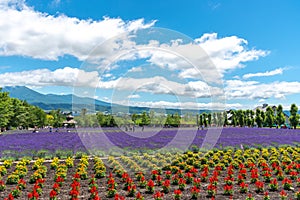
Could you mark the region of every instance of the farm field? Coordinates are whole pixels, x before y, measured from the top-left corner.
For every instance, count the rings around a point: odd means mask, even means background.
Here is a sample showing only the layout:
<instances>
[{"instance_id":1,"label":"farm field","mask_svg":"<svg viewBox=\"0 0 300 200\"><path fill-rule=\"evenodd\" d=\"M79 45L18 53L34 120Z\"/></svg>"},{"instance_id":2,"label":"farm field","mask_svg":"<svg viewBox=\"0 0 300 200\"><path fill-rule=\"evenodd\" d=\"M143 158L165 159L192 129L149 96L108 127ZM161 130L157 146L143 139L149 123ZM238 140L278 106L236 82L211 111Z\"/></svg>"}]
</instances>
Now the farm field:
<instances>
[{"instance_id":1,"label":"farm field","mask_svg":"<svg viewBox=\"0 0 300 200\"><path fill-rule=\"evenodd\" d=\"M201 145L205 139L208 130L180 129L182 130L166 129L157 132L153 130L137 131L128 135L119 129L85 129L68 132L48 132L5 134L0 136L2 158L0 164L0 199L17 199L46 199L165 199L236 199L241 200L248 199L300 199L300 173L300 163L299 130L279 129L235 128L224 128L213 149L202 149ZM170 148L170 152L166 151L153 151L165 146L176 138L175 146L184 143L178 135L184 134L189 139L194 138L190 144L191 149L184 152ZM104 136L110 140L113 145L126 151L116 153L103 143ZM101 151L101 155L96 155L98 150L107 148L108 151Z\"/></svg>"},{"instance_id":2,"label":"farm field","mask_svg":"<svg viewBox=\"0 0 300 200\"><path fill-rule=\"evenodd\" d=\"M248 199L250 195L255 199L275 199L300 199L300 180L299 176L300 168L300 147L285 146L277 148L273 147L267 148L250 148L245 150L230 148L223 150L216 149L205 152L195 152L189 151L185 153L147 154L128 156L102 158L84 155L80 158L74 158L46 160L42 158L32 161L24 159L16 162L5 160L1 163L0 172L1 176L0 187L0 198L4 199L10 196L17 196L9 199L34 199L32 195L39 199L144 199L158 199L158 195L165 199Z\"/></svg>"},{"instance_id":3,"label":"farm field","mask_svg":"<svg viewBox=\"0 0 300 200\"><path fill-rule=\"evenodd\" d=\"M295 145L300 143L300 129L280 129L258 128L230 128L202 130L190 129L163 129L158 131L154 129L137 130L136 132L124 132L120 129L116 128L105 128L101 129L97 128L87 128L85 129L74 129L69 132L62 129L57 132L42 131L35 133L30 132L0 135L0 149L1 157L22 157L26 156L33 157L34 155L41 154L50 158L57 154L64 154L64 156L69 156L79 151L85 152L89 151L96 155L100 153L100 156L108 155L117 148L121 149L122 153L132 151L146 152L164 148L168 149L176 148L186 150L187 147L201 148L203 146L208 145L210 149L214 147L221 149L228 146L240 148L242 144L245 147L257 147L278 146L284 144Z\"/></svg>"}]
</instances>

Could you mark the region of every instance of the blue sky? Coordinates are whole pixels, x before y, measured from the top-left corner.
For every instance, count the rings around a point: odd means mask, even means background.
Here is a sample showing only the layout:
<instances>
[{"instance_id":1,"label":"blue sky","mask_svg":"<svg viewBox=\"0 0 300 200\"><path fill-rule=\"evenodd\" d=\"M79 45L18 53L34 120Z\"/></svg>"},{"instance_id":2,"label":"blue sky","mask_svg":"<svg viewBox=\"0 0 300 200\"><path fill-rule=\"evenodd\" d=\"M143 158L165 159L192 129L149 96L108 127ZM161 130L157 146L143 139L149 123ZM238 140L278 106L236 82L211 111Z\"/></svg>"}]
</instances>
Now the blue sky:
<instances>
[{"instance_id":1,"label":"blue sky","mask_svg":"<svg viewBox=\"0 0 300 200\"><path fill-rule=\"evenodd\" d=\"M236 0L222 1L213 0L169 1L120 1L115 0L109 1L89 0L88 2L79 0L55 0L51 1L37 0L2 0L0 4L0 85L24 85L43 93L67 94L73 92L78 95L94 97L98 99L128 105L144 105L158 107L210 108L214 107L235 108L252 108L263 103L282 104L287 110L291 103L300 104L300 82L298 76L300 72L299 54L300 50L299 1L240 1ZM198 58L204 55L209 64L204 64ZM119 54L123 56L112 61L113 56ZM83 87L87 90L77 90L77 87ZM191 61L193 66L184 59ZM121 45L115 39L121 40Z\"/></svg>"}]
</instances>

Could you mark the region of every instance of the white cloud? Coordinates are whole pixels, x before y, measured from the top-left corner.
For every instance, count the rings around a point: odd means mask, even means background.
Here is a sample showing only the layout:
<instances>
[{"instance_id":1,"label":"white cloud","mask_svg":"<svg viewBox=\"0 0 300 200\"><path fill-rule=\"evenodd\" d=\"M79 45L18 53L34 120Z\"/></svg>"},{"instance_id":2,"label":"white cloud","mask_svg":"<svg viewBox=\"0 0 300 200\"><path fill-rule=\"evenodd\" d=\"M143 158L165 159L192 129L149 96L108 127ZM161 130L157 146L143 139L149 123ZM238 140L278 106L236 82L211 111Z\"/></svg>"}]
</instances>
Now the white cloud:
<instances>
[{"instance_id":1,"label":"white cloud","mask_svg":"<svg viewBox=\"0 0 300 200\"><path fill-rule=\"evenodd\" d=\"M223 75L226 71L244 67L246 62L253 61L269 54L268 51L252 49L247 49L248 42L244 39L233 36L218 38L216 33L209 34L207 33L201 37L194 40L194 43L183 43L179 40L175 40L170 43L159 44L158 42L149 43L148 47L152 47L152 49L143 49L138 52L137 57L141 58L149 57L148 62L156 65L162 68L168 69L174 71L178 71L179 78L194 78L198 79L201 77L208 82L219 82Z\"/></svg>"},{"instance_id":2,"label":"white cloud","mask_svg":"<svg viewBox=\"0 0 300 200\"><path fill-rule=\"evenodd\" d=\"M185 83L180 83L168 80L166 78L159 76L155 76L150 78L133 78L127 77L109 81L100 81L99 88L104 89L112 89L120 91L128 91L128 93L136 92L137 91L142 92L146 92L154 94L166 94L182 96L202 98L209 98L215 96L222 95L223 90L219 88L210 86L206 83L201 81L192 81Z\"/></svg>"},{"instance_id":3,"label":"white cloud","mask_svg":"<svg viewBox=\"0 0 300 200\"><path fill-rule=\"evenodd\" d=\"M125 21L119 18L112 18L106 17L102 20L83 20L73 17L62 15L55 16L39 12L27 6L23 0L3 0L0 4L1 9L0 16L0 55L5 56L18 55L31 57L37 59L56 60L65 55L71 55L81 60L87 59L97 63L99 68L94 69L100 71L105 69L109 72L110 68L107 66L118 59L131 60L139 58L148 58L148 62L170 70L178 72L178 76L182 79L188 78L199 79L199 76L208 83L215 82L221 83L223 75L227 70L232 70L238 68L243 67L245 62L256 60L260 57L267 55L267 51L252 49L247 49L248 42L244 39L233 36L218 38L217 33L207 33L191 42L195 42L186 44L180 39L174 39L168 44L150 39L147 44L137 44L128 32L151 27L155 24L155 20L149 23L145 23L144 19L140 19L129 21ZM93 48L100 44L102 44L91 52ZM141 70L137 67L130 70ZM119 38L108 40L116 36ZM131 54L132 49L136 51ZM122 58L117 57L122 55Z\"/></svg>"},{"instance_id":4,"label":"white cloud","mask_svg":"<svg viewBox=\"0 0 300 200\"><path fill-rule=\"evenodd\" d=\"M0 3L0 55L5 56L18 55L47 60L57 60L66 54L75 56L80 60L86 59L91 50L97 45L115 36L131 31L151 27L156 22L145 23L143 19L139 19L131 21L125 21L119 18L110 18L106 17L102 20L97 21L89 20L83 20L73 17L69 17L64 15L54 16L36 11L34 9L27 6L23 0L2 0Z\"/></svg>"},{"instance_id":5,"label":"white cloud","mask_svg":"<svg viewBox=\"0 0 300 200\"><path fill-rule=\"evenodd\" d=\"M205 51L216 66L221 72L228 70L244 67L243 63L246 62L256 60L260 57L266 56L269 52L267 51L251 49L247 49L248 41L242 38L238 38L237 36L232 36L220 38L217 37L217 33L207 33L194 41L199 44Z\"/></svg>"},{"instance_id":6,"label":"white cloud","mask_svg":"<svg viewBox=\"0 0 300 200\"><path fill-rule=\"evenodd\" d=\"M136 99L140 98L140 95L136 94L131 94L133 95L130 95L126 98L131 99Z\"/></svg>"},{"instance_id":7,"label":"white cloud","mask_svg":"<svg viewBox=\"0 0 300 200\"><path fill-rule=\"evenodd\" d=\"M148 107L153 108L161 108L165 109L169 108L184 109L198 109L196 110L203 109L218 109L222 110L227 109L240 109L244 106L238 103L229 104L223 103L215 103L211 102L207 103L189 102L179 102L159 101L149 101L145 102L135 101L130 101L124 100L122 101L113 102L115 103L126 106Z\"/></svg>"},{"instance_id":8,"label":"white cloud","mask_svg":"<svg viewBox=\"0 0 300 200\"><path fill-rule=\"evenodd\" d=\"M283 68L280 68L270 71L255 73L250 73L243 75L243 78L246 79L254 77L261 77L272 76L282 74L285 69Z\"/></svg>"},{"instance_id":9,"label":"white cloud","mask_svg":"<svg viewBox=\"0 0 300 200\"><path fill-rule=\"evenodd\" d=\"M272 98L281 99L285 99L287 95L298 94L300 93L300 82L288 82L284 81L280 82L262 83L261 83L254 81L229 80L227 80L225 86L226 84L225 89L226 98L229 99L267 99Z\"/></svg>"},{"instance_id":10,"label":"white cloud","mask_svg":"<svg viewBox=\"0 0 300 200\"><path fill-rule=\"evenodd\" d=\"M130 69L129 68L128 72L141 72L143 70L142 67L134 67Z\"/></svg>"},{"instance_id":11,"label":"white cloud","mask_svg":"<svg viewBox=\"0 0 300 200\"><path fill-rule=\"evenodd\" d=\"M37 86L80 86L91 87L96 88L99 82L98 71L87 72L76 68L66 67L61 69L56 69L55 71L51 71L48 69L40 69L27 71L17 72L9 72L0 74L1 86L18 86L22 85L39 87Z\"/></svg>"}]
</instances>

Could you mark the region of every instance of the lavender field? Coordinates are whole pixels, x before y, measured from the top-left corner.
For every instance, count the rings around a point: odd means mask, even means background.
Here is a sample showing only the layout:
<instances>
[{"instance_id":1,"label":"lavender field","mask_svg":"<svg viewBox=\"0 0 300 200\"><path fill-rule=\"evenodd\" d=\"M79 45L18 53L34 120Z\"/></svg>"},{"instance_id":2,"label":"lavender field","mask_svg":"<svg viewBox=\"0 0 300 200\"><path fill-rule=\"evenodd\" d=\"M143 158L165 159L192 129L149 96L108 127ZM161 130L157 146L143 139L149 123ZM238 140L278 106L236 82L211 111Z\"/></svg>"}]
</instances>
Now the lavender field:
<instances>
[{"instance_id":1,"label":"lavender field","mask_svg":"<svg viewBox=\"0 0 300 200\"><path fill-rule=\"evenodd\" d=\"M53 132L43 131L36 133L18 133L4 134L0 136L0 150L1 154L11 152L22 154L33 154L38 151L43 150L54 152L58 150L70 151L74 153L78 151L97 150L108 151L112 149L131 150L140 150L168 148L174 148L185 149L192 146L200 148L208 144L210 148L214 147L219 148L223 148L229 146L240 148L247 147L270 146L277 146L285 144L294 145L300 143L300 130L286 129L252 128L230 128L202 130L188 129L167 129L157 130L147 129L143 131L139 130L129 133L116 128L106 129L94 129L75 129L70 132L65 131Z\"/></svg>"}]
</instances>

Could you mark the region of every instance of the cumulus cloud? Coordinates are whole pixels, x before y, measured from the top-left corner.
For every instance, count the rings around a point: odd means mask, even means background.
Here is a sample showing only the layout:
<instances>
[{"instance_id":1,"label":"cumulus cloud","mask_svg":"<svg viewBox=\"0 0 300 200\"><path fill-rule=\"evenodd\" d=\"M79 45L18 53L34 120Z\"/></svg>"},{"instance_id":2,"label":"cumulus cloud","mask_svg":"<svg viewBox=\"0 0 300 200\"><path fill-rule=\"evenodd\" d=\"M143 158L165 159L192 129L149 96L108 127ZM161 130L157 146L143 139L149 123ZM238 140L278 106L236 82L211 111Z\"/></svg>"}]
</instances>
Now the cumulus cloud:
<instances>
[{"instance_id":1,"label":"cumulus cloud","mask_svg":"<svg viewBox=\"0 0 300 200\"><path fill-rule=\"evenodd\" d=\"M129 68L128 72L141 72L143 70L142 67L134 67L130 69Z\"/></svg>"},{"instance_id":2,"label":"cumulus cloud","mask_svg":"<svg viewBox=\"0 0 300 200\"><path fill-rule=\"evenodd\" d=\"M5 56L18 55L47 60L58 60L60 56L69 55L74 56L80 60L86 59L92 48L108 39L117 35L136 30L151 27L156 22L145 23L144 19L140 19L129 21L125 21L119 18L112 18L106 17L102 20L95 21L93 20L84 20L63 15L54 16L36 11L32 8L27 6L23 0L2 0L0 3L0 55Z\"/></svg>"},{"instance_id":3,"label":"cumulus cloud","mask_svg":"<svg viewBox=\"0 0 300 200\"><path fill-rule=\"evenodd\" d=\"M285 69L283 68L280 68L270 71L255 73L250 73L243 75L243 77L244 79L248 79L254 77L264 77L277 75L282 74Z\"/></svg>"},{"instance_id":4,"label":"cumulus cloud","mask_svg":"<svg viewBox=\"0 0 300 200\"><path fill-rule=\"evenodd\" d=\"M174 40L167 43L152 42L147 45L137 45L136 47L141 49L135 56L138 58L145 58L149 57L148 62L156 65L162 68L171 70L172 71L178 71L178 76L183 79L188 78L197 78L201 77L208 82L220 82L223 76L226 71L244 67L246 62L253 61L265 56L270 52L262 50L250 49L247 47L248 43L245 39L234 36L219 38L218 37L217 33L207 33L188 43L183 43L182 40ZM148 49L145 47L152 47L152 49ZM134 56L130 56L131 60Z\"/></svg>"},{"instance_id":5,"label":"cumulus cloud","mask_svg":"<svg viewBox=\"0 0 300 200\"><path fill-rule=\"evenodd\" d=\"M18 72L9 72L0 74L1 86L22 86L20 85L37 87L42 86L78 86L91 87L96 88L99 82L98 71L87 72L76 68L67 67L51 71L48 69L41 69L33 70Z\"/></svg>"},{"instance_id":6,"label":"cumulus cloud","mask_svg":"<svg viewBox=\"0 0 300 200\"><path fill-rule=\"evenodd\" d=\"M144 92L155 94L166 94L191 97L204 98L209 98L213 96L217 96L222 95L223 91L219 88L210 86L206 83L201 81L192 81L185 83L181 83L173 81L168 80L164 77L159 76L155 76L150 78L133 78L127 77L109 81L100 81L99 85L98 87L102 89L111 89L121 91L128 91L129 94L133 91Z\"/></svg>"},{"instance_id":7,"label":"cumulus cloud","mask_svg":"<svg viewBox=\"0 0 300 200\"><path fill-rule=\"evenodd\" d=\"M251 81L231 80L227 80L225 86L226 84L225 89L226 98L229 99L267 99L272 98L281 99L285 99L287 95L290 95L300 93L300 82L288 82L284 81L280 82L262 83L255 81Z\"/></svg>"},{"instance_id":8,"label":"cumulus cloud","mask_svg":"<svg viewBox=\"0 0 300 200\"><path fill-rule=\"evenodd\" d=\"M140 95L136 94L131 94L133 95L130 95L126 98L131 99L136 99L140 98Z\"/></svg>"},{"instance_id":9,"label":"cumulus cloud","mask_svg":"<svg viewBox=\"0 0 300 200\"><path fill-rule=\"evenodd\" d=\"M189 102L179 102L159 101L149 101L145 102L137 101L128 101L124 100L122 101L113 102L115 103L126 106L148 107L155 108L161 108L165 109L169 108L180 109L197 109L195 110L204 109L213 109L211 110L217 109L221 110L228 109L240 109L244 106L238 103L231 103L233 104L227 103L215 103L211 102L207 103Z\"/></svg>"},{"instance_id":10,"label":"cumulus cloud","mask_svg":"<svg viewBox=\"0 0 300 200\"><path fill-rule=\"evenodd\" d=\"M248 41L242 38L235 36L231 36L220 38L219 39L217 33L207 33L198 38L194 41L201 46L205 51L219 70L224 71L244 67L244 62L252 61L264 56L268 55L269 53L268 51L252 49L247 49Z\"/></svg>"}]
</instances>

